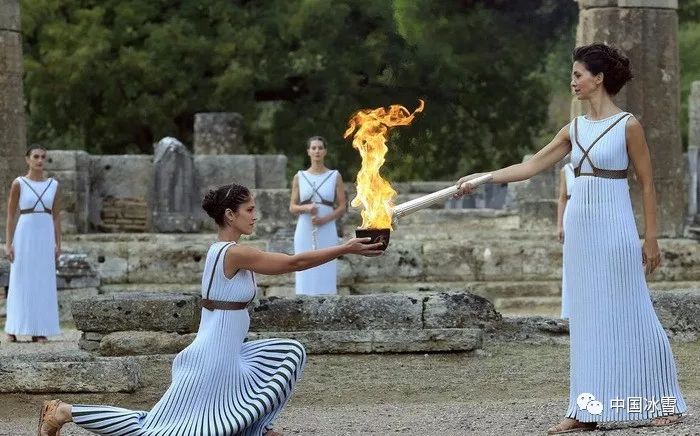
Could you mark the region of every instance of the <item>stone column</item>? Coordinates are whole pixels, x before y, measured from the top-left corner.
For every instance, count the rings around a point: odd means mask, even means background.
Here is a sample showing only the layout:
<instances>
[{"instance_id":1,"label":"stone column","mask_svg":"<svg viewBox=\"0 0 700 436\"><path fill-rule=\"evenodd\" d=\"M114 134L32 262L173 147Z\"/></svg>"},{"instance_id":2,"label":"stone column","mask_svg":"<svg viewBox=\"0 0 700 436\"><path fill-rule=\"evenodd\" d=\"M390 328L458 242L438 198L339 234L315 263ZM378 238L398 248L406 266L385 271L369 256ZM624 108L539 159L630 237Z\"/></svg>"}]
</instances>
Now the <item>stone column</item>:
<instances>
[{"instance_id":1,"label":"stone column","mask_svg":"<svg viewBox=\"0 0 700 436\"><path fill-rule=\"evenodd\" d=\"M698 201L700 194L700 184L699 180L700 162L700 81L694 81L691 86L688 105L689 109L688 159L689 168L688 211L688 216L690 224L698 224L700 211L698 207Z\"/></svg>"},{"instance_id":2,"label":"stone column","mask_svg":"<svg viewBox=\"0 0 700 436\"><path fill-rule=\"evenodd\" d=\"M195 115L194 132L194 153L203 155L210 154L218 155L223 154L248 154L243 142L243 118L241 114L235 113L199 113Z\"/></svg>"},{"instance_id":3,"label":"stone column","mask_svg":"<svg viewBox=\"0 0 700 436\"><path fill-rule=\"evenodd\" d=\"M680 101L678 34L677 0L578 0L580 10L576 42L577 46L597 42L609 43L623 50L630 59L635 78L625 86L615 100L620 107L634 114L644 127L651 154L657 198L658 236L675 237L682 235L686 212L684 179L686 162L683 156L679 127ZM638 228L643 231L642 206L640 189L632 174L630 178L632 196L637 216ZM574 105L573 115L580 114L581 105Z\"/></svg>"},{"instance_id":4,"label":"stone column","mask_svg":"<svg viewBox=\"0 0 700 436\"><path fill-rule=\"evenodd\" d=\"M22 158L26 147L26 134L22 80L23 72L20 24L20 9L19 0L0 0L0 232L0 239L4 240L5 232L6 210L7 198L11 181L22 173L24 169L24 162Z\"/></svg>"}]
</instances>

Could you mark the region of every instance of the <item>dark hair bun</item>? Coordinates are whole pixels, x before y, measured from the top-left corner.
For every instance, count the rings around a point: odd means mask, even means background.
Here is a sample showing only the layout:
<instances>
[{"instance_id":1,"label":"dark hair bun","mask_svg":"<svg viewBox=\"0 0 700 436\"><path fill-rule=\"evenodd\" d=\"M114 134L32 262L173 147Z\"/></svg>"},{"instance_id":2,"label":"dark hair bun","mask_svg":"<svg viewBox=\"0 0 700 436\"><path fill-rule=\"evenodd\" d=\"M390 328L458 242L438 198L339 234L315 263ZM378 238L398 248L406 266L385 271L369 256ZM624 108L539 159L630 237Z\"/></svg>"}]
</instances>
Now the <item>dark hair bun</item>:
<instances>
[{"instance_id":1,"label":"dark hair bun","mask_svg":"<svg viewBox=\"0 0 700 436\"><path fill-rule=\"evenodd\" d=\"M232 184L219 187L215 189L209 190L202 201L202 208L220 227L226 223L224 217L226 209L230 209L234 212L237 212L241 205L251 198L250 191L244 186L236 184Z\"/></svg>"},{"instance_id":2,"label":"dark hair bun","mask_svg":"<svg viewBox=\"0 0 700 436\"><path fill-rule=\"evenodd\" d=\"M577 61L585 64L587 69L594 75L603 72L603 85L607 92L612 95L616 95L625 84L633 78L629 60L625 54L617 48L601 43L594 43L589 45L578 47L573 51L573 61Z\"/></svg>"}]
</instances>

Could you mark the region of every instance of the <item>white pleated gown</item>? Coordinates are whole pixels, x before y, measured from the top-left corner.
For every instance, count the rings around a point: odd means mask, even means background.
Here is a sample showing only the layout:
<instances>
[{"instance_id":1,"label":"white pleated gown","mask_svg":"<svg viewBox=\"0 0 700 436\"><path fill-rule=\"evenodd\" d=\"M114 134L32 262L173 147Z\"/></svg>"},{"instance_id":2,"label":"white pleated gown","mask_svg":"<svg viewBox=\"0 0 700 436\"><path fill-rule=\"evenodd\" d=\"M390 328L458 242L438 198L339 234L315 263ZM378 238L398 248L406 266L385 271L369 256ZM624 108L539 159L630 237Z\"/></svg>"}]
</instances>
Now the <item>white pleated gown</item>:
<instances>
[{"instance_id":1,"label":"white pleated gown","mask_svg":"<svg viewBox=\"0 0 700 436\"><path fill-rule=\"evenodd\" d=\"M661 416L685 412L687 408L678 385L676 367L668 339L655 313L645 279L641 246L635 223L627 179L614 179L582 175L575 178L564 218L565 234L564 250L566 286L570 303L570 403L565 416L584 422L646 420ZM601 169L620 170L628 168L629 162L626 145L625 124L627 120L623 119L592 148L589 155L594 166ZM584 117L578 117L578 139L585 150L609 126L619 118L620 114L602 120L589 121ZM584 154L577 143L572 121L570 132L572 140L572 161L576 168ZM591 163L585 158L581 167L583 173L591 173ZM578 405L577 399L584 394L591 394ZM596 406L603 407L599 414Z\"/></svg>"},{"instance_id":2,"label":"white pleated gown","mask_svg":"<svg viewBox=\"0 0 700 436\"><path fill-rule=\"evenodd\" d=\"M115 407L94 405L74 405L72 410L74 423L99 435L159 436L163 435L198 436L263 435L268 431L290 397L297 381L302 373L306 358L304 347L295 340L275 339L244 342L250 323L248 310L202 310L200 326L195 340L174 358L172 370L172 383L167 391L150 412L129 410ZM202 280L202 294L206 295L209 279L214 277L208 299L244 302L252 300L256 292L253 272L241 269L230 279L225 277L223 271L224 254L217 260L217 253L229 243L217 242L209 249Z\"/></svg>"},{"instance_id":3,"label":"white pleated gown","mask_svg":"<svg viewBox=\"0 0 700 436\"><path fill-rule=\"evenodd\" d=\"M561 305L561 313L560 317L563 319L569 319L569 299L566 284L566 276L563 271L564 267L565 259L563 259L562 265L562 282ZM572 163L568 163L561 169L564 173L567 199L567 206L570 196L574 181L574 175ZM566 207L564 210L564 218L566 214ZM567 238L565 234L563 238Z\"/></svg>"},{"instance_id":4,"label":"white pleated gown","mask_svg":"<svg viewBox=\"0 0 700 436\"><path fill-rule=\"evenodd\" d=\"M14 335L39 336L55 336L60 334L57 294L55 250L55 233L53 215L42 211L52 208L58 187L57 180L34 181L21 176L18 180L20 188L19 208L37 211L37 213L20 214L15 230L13 241L15 258L11 265L7 300L6 305L7 310L5 332Z\"/></svg>"},{"instance_id":5,"label":"white pleated gown","mask_svg":"<svg viewBox=\"0 0 700 436\"><path fill-rule=\"evenodd\" d=\"M317 216L321 217L331 214L335 208L321 203L322 199L331 202L335 200L336 181L338 173L335 169L322 174L312 174L307 171L300 171L298 175L300 202L310 199L317 204ZM296 294L303 295L329 295L337 293L337 261L333 260L319 266L295 273L295 284ZM313 227L310 213L299 214L294 237L294 250L295 254L311 251L313 247ZM335 219L317 228L316 233L316 249L328 248L338 245L339 240Z\"/></svg>"}]
</instances>

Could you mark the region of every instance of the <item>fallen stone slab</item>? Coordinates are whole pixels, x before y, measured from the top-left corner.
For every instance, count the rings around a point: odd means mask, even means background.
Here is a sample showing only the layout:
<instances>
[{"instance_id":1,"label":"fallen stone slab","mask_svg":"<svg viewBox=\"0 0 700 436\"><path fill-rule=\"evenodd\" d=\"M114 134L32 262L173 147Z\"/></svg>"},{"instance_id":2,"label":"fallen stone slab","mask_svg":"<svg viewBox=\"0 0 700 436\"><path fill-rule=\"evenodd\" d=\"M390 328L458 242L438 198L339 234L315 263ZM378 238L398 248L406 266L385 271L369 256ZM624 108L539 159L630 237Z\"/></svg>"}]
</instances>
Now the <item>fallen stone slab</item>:
<instances>
[{"instance_id":1,"label":"fallen stone slab","mask_svg":"<svg viewBox=\"0 0 700 436\"><path fill-rule=\"evenodd\" d=\"M667 333L673 340L686 341L693 341L700 338L700 289L683 289L679 290L652 291L652 300L659 319Z\"/></svg>"},{"instance_id":2,"label":"fallen stone slab","mask_svg":"<svg viewBox=\"0 0 700 436\"><path fill-rule=\"evenodd\" d=\"M29 355L13 357L6 357L0 360L0 392L5 393L15 392L38 393L70 392L75 393L104 392L133 392L140 387L141 367L133 357L108 358L96 357L84 352L41 355Z\"/></svg>"},{"instance_id":3,"label":"fallen stone slab","mask_svg":"<svg viewBox=\"0 0 700 436\"><path fill-rule=\"evenodd\" d=\"M136 293L114 294L73 301L73 316L77 329L87 332L107 333L117 331L138 330L188 333L197 331L200 318L199 297L180 293Z\"/></svg>"},{"instance_id":4,"label":"fallen stone slab","mask_svg":"<svg viewBox=\"0 0 700 436\"><path fill-rule=\"evenodd\" d=\"M302 343L309 354L405 353L410 353L462 351L470 351L481 349L483 340L482 331L478 329L458 329L422 329L418 330L410 329L364 330L275 332L252 332L249 336L249 340L275 338L286 338L295 339Z\"/></svg>"},{"instance_id":5,"label":"fallen stone slab","mask_svg":"<svg viewBox=\"0 0 700 436\"><path fill-rule=\"evenodd\" d=\"M480 329L466 328L453 328L451 329L409 329L316 331L251 332L246 340L253 340L275 338L296 339L302 343L309 354L370 353L382 353L472 351L482 347L482 333ZM126 356L172 354L180 352L194 340L196 334L183 334L160 332L127 331L111 333L87 342L93 343L95 352L103 356Z\"/></svg>"}]
</instances>

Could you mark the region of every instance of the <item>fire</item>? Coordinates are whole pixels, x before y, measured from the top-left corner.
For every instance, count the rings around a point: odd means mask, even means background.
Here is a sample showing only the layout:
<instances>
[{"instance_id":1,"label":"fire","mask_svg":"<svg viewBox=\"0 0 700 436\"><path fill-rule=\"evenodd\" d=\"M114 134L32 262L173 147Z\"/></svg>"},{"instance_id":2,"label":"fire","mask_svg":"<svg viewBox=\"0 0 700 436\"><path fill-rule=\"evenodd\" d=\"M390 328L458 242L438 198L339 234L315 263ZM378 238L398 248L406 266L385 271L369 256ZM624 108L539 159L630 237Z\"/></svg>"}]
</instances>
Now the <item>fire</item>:
<instances>
[{"instance_id":1,"label":"fire","mask_svg":"<svg viewBox=\"0 0 700 436\"><path fill-rule=\"evenodd\" d=\"M386 142L389 130L393 127L409 125L413 120L416 113L422 112L424 105L424 101L420 100L419 106L412 114L402 105L392 105L388 108L364 109L357 112L349 121L349 126L343 137L348 138L355 131L352 146L360 151L362 159L362 164L357 176L357 194L350 204L354 207L363 206L361 213L362 221L361 228L384 229L391 229L391 212L396 192L387 181L380 176L379 169L384 163L387 150Z\"/></svg>"}]
</instances>

